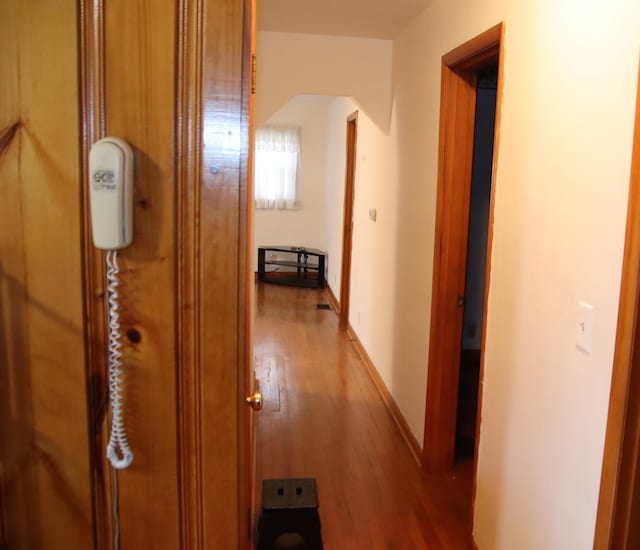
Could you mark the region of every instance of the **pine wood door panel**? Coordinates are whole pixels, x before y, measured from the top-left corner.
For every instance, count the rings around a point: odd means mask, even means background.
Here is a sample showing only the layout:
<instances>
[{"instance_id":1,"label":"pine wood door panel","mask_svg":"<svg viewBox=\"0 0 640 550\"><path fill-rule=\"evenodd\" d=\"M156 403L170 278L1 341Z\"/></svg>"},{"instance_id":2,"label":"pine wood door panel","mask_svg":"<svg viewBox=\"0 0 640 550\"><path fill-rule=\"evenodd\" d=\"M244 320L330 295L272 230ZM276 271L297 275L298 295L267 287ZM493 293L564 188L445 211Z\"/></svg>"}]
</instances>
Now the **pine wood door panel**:
<instances>
[{"instance_id":1,"label":"pine wood door panel","mask_svg":"<svg viewBox=\"0 0 640 550\"><path fill-rule=\"evenodd\" d=\"M3 2L0 8L0 98L0 132L5 132L0 155L0 459L2 530L0 541L10 548L90 548L92 544L91 493L89 483L88 430L84 363L79 172L77 57L77 7L74 1L26 3L17 1Z\"/></svg>"},{"instance_id":2,"label":"pine wood door panel","mask_svg":"<svg viewBox=\"0 0 640 550\"><path fill-rule=\"evenodd\" d=\"M124 359L127 373L125 387L125 413L130 441L135 457L133 466L119 474L119 485L122 544L123 548L179 548L179 531L177 462L176 393L175 294L175 188L173 178L175 168L174 139L176 12L174 0L150 0L135 2L105 2L104 18L104 105L106 134L122 137L133 147L135 159L134 238L132 245L121 252L121 331L136 330L141 336L138 344L124 339Z\"/></svg>"},{"instance_id":3,"label":"pine wood door panel","mask_svg":"<svg viewBox=\"0 0 640 550\"><path fill-rule=\"evenodd\" d=\"M207 548L243 548L247 541L248 501L246 416L249 412L244 403L247 351L247 275L248 157L250 73L251 42L248 38L251 32L251 4L247 1L221 0L206 4L203 32L202 128L201 185L200 198L201 218L198 247L202 252L198 282L200 289L201 382L203 487L202 496L204 540Z\"/></svg>"}]
</instances>

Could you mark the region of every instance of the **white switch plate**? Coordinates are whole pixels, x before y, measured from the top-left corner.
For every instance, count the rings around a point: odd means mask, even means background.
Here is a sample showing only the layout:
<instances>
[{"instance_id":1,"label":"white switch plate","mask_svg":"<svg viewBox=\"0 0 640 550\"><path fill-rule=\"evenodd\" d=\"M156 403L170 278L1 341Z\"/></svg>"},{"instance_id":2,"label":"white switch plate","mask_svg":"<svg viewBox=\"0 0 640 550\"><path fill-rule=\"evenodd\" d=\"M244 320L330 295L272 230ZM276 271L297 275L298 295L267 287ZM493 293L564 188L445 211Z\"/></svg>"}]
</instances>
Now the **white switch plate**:
<instances>
[{"instance_id":1,"label":"white switch plate","mask_svg":"<svg viewBox=\"0 0 640 550\"><path fill-rule=\"evenodd\" d=\"M369 211L368 215L370 220L375 222L377 218L377 210L374 208L370 208Z\"/></svg>"},{"instance_id":2,"label":"white switch plate","mask_svg":"<svg viewBox=\"0 0 640 550\"><path fill-rule=\"evenodd\" d=\"M579 302L578 307L576 334L576 346L587 353L591 353L592 343L592 339L593 319L594 309L592 305L584 302Z\"/></svg>"}]
</instances>

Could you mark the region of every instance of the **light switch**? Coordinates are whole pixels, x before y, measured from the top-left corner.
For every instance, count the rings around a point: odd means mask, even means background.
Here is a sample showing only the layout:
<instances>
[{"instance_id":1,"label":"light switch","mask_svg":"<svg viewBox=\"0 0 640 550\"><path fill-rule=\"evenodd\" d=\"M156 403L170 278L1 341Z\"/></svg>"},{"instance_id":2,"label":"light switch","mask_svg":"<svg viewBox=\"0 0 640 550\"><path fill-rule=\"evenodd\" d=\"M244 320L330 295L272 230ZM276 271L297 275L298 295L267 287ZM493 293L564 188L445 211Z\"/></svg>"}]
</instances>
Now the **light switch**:
<instances>
[{"instance_id":1,"label":"light switch","mask_svg":"<svg viewBox=\"0 0 640 550\"><path fill-rule=\"evenodd\" d=\"M587 353L591 353L592 341L592 336L593 318L594 310L593 306L584 302L579 302L578 309L576 332L576 346Z\"/></svg>"},{"instance_id":2,"label":"light switch","mask_svg":"<svg viewBox=\"0 0 640 550\"><path fill-rule=\"evenodd\" d=\"M377 217L377 211L375 208L371 208L370 210L369 208L369 218L370 220L375 222Z\"/></svg>"}]
</instances>

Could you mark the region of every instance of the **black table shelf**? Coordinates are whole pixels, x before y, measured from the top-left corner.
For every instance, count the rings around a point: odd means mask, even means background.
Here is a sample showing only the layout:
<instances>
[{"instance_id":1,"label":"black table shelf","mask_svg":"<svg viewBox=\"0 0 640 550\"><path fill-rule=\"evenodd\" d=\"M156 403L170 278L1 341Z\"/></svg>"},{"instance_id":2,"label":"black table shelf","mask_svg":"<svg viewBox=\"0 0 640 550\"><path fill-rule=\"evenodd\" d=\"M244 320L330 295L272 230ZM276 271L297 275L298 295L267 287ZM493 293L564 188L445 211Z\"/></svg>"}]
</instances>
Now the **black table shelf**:
<instances>
[{"instance_id":1,"label":"black table shelf","mask_svg":"<svg viewBox=\"0 0 640 550\"><path fill-rule=\"evenodd\" d=\"M284 246L260 246L258 250L258 280L271 283L316 288L323 288L325 284L326 253L320 250L311 248ZM275 270L267 270L267 266L276 266ZM283 271L279 271L279 267L290 268Z\"/></svg>"}]
</instances>

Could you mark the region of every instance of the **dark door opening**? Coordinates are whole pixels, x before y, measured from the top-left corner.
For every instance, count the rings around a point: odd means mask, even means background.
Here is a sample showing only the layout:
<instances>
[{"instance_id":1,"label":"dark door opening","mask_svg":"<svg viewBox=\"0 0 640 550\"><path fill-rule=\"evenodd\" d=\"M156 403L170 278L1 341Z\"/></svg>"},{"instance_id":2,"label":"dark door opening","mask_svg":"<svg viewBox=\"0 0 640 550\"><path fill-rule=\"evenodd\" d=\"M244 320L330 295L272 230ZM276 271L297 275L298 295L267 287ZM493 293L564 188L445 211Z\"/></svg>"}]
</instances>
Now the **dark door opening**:
<instances>
[{"instance_id":1,"label":"dark door opening","mask_svg":"<svg viewBox=\"0 0 640 550\"><path fill-rule=\"evenodd\" d=\"M455 456L456 460L473 456L475 445L482 336L482 329L485 289L486 262L489 224L495 124L498 68L497 64L478 70L474 132L474 137L467 256L464 298L463 326L461 347L456 428Z\"/></svg>"}]
</instances>

